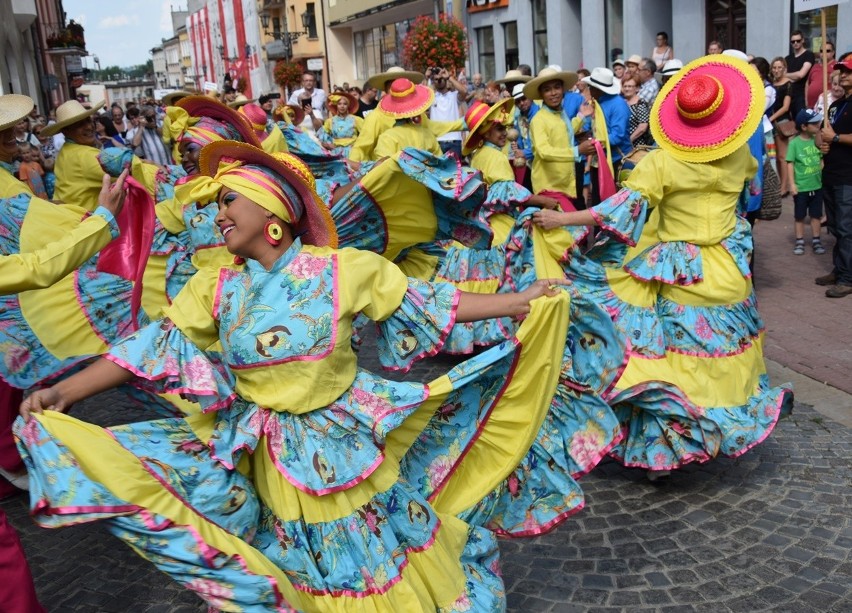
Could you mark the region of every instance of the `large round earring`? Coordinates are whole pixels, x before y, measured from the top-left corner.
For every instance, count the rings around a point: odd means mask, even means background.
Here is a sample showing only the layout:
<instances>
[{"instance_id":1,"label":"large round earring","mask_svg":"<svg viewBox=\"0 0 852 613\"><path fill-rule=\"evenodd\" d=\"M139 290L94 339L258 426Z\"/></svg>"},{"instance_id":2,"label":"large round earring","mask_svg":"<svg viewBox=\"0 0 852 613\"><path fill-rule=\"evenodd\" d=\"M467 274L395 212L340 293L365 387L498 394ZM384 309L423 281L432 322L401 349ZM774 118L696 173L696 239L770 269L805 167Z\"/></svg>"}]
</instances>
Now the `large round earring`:
<instances>
[{"instance_id":1,"label":"large round earring","mask_svg":"<svg viewBox=\"0 0 852 613\"><path fill-rule=\"evenodd\" d=\"M266 222L264 229L264 238L271 246L277 246L280 244L283 237L283 228L274 220L271 219Z\"/></svg>"}]
</instances>

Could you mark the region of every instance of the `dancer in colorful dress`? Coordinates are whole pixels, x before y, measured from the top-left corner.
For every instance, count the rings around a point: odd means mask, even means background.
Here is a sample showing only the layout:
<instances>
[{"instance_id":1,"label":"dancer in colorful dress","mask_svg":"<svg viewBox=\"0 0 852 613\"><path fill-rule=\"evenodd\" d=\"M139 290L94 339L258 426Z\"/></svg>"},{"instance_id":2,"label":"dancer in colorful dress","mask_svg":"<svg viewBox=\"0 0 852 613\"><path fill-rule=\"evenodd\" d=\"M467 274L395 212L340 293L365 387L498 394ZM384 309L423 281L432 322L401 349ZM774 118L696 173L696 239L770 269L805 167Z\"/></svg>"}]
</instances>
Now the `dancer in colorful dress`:
<instances>
[{"instance_id":1,"label":"dancer in colorful dress","mask_svg":"<svg viewBox=\"0 0 852 613\"><path fill-rule=\"evenodd\" d=\"M739 456L769 435L781 415L790 408L793 396L788 386L770 387L762 355L764 325L758 313L749 268L752 240L749 224L736 214L738 200L758 167L746 144L760 123L763 110L763 85L755 70L740 59L717 55L696 59L665 84L652 109L651 131L661 150L652 151L638 163L620 192L588 211L562 213L543 211L535 213L536 222L546 228L570 224L598 225L604 233L590 257L616 268L607 270L589 259L585 271L569 275L575 286L609 309L627 343L626 367L608 400L622 421L624 438L612 454L624 464L649 469L651 479L689 462L710 460L718 455Z\"/></svg>"},{"instance_id":2,"label":"dancer in colorful dress","mask_svg":"<svg viewBox=\"0 0 852 613\"><path fill-rule=\"evenodd\" d=\"M435 135L422 123L423 115L431 106L434 100L434 92L431 88L414 83L407 79L397 79L391 84L388 94L381 98L378 109L395 120L393 126L379 134L375 147L375 158L389 157L407 147L424 150L436 155L443 155Z\"/></svg>"},{"instance_id":3,"label":"dancer in colorful dress","mask_svg":"<svg viewBox=\"0 0 852 613\"><path fill-rule=\"evenodd\" d=\"M543 330L470 361L426 385L388 381L358 368L349 342L352 316L359 311L380 322L382 355L386 363L404 367L438 349L453 321L528 312L531 320L550 320L564 332L564 293L548 288L562 280L542 280L523 293L486 298L407 279L386 259L356 250L338 249L330 215L313 190L306 167L287 153L274 157L243 143L212 143L201 152L200 166L208 180L196 186L197 201L219 200L217 222L237 262L225 268L200 270L166 311L166 317L115 346L103 361L49 389L35 392L21 405L24 416L54 409L18 423L21 448L30 471L32 512L40 524L54 526L104 519L112 531L217 609L253 611L501 611L505 606L493 535L449 515L437 513L422 494L399 477L399 460L419 435L418 426L438 412L450 417L462 405L483 413L458 431L458 445L487 439L491 475L464 483L462 500L499 479L502 464L525 452L513 442L547 408L548 395L524 391L533 375L547 388L557 375L561 344ZM135 377L139 385L179 391L200 400L203 411L179 418L101 429L60 414L73 402ZM222 372L208 362L202 350L221 340L228 369ZM491 428L490 411L515 420L519 427L507 429L501 419Z\"/></svg>"},{"instance_id":4,"label":"dancer in colorful dress","mask_svg":"<svg viewBox=\"0 0 852 613\"><path fill-rule=\"evenodd\" d=\"M363 127L364 119L353 114L358 110L358 97L341 91L330 94L327 100L329 116L324 122L320 137L323 146L335 153L348 157L352 145Z\"/></svg>"}]
</instances>

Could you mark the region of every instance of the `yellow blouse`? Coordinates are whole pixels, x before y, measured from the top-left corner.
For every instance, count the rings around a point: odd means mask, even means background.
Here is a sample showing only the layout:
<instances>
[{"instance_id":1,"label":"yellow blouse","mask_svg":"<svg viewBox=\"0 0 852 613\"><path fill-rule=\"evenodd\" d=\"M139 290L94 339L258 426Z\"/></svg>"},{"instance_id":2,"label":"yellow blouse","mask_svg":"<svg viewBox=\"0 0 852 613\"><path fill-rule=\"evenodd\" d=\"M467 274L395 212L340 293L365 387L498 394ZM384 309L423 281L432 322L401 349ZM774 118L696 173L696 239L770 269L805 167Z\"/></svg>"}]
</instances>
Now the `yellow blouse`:
<instances>
[{"instance_id":1,"label":"yellow blouse","mask_svg":"<svg viewBox=\"0 0 852 613\"><path fill-rule=\"evenodd\" d=\"M380 135L394 126L396 120L391 116L377 108L366 117L361 130L350 151L349 158L354 161L368 161L375 160L382 156L378 155L375 151ZM425 127L436 137L451 131L459 131L464 129L463 119L450 122L434 121L423 115L421 119L421 125Z\"/></svg>"},{"instance_id":2,"label":"yellow blouse","mask_svg":"<svg viewBox=\"0 0 852 613\"><path fill-rule=\"evenodd\" d=\"M376 144L374 154L377 159L394 155L407 147L412 147L428 151L436 155L443 155L435 135L425 126L408 123L400 125L396 125L385 131L380 135Z\"/></svg>"},{"instance_id":3,"label":"yellow blouse","mask_svg":"<svg viewBox=\"0 0 852 613\"><path fill-rule=\"evenodd\" d=\"M485 181L488 185L500 181L514 181L515 179L511 165L508 158L504 152L485 144L471 154L470 165L481 172Z\"/></svg>"},{"instance_id":4,"label":"yellow blouse","mask_svg":"<svg viewBox=\"0 0 852 613\"><path fill-rule=\"evenodd\" d=\"M738 199L746 181L757 172L757 163L746 145L734 153L713 162L697 164L680 161L660 150L653 150L640 161L641 172L631 174L623 186L639 192L648 199L649 207L659 206L658 238L662 241L684 241L701 246L715 245L733 232L736 221L735 213Z\"/></svg>"},{"instance_id":5,"label":"yellow blouse","mask_svg":"<svg viewBox=\"0 0 852 613\"><path fill-rule=\"evenodd\" d=\"M544 105L536 114L530 122L530 130L533 152L532 173L531 177L533 190L536 194L544 190L561 192L571 197L576 197L574 144L569 141L568 130L562 118L562 113L551 110Z\"/></svg>"}]
</instances>

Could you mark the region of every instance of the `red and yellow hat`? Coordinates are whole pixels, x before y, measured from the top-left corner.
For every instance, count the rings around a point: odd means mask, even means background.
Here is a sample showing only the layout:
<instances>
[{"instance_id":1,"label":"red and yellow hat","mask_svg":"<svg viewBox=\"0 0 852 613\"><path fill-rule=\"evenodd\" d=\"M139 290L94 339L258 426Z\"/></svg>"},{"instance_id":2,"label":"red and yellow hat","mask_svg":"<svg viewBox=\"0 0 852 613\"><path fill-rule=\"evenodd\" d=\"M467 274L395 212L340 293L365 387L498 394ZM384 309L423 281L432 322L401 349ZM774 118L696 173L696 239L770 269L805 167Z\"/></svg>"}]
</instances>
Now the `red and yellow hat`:
<instances>
[{"instance_id":1,"label":"red and yellow hat","mask_svg":"<svg viewBox=\"0 0 852 613\"><path fill-rule=\"evenodd\" d=\"M267 115L263 108L259 105L255 103L248 103L239 107L238 113L242 114L249 122L256 136L261 142L266 139L268 135L266 131Z\"/></svg>"},{"instance_id":2,"label":"red and yellow hat","mask_svg":"<svg viewBox=\"0 0 852 613\"><path fill-rule=\"evenodd\" d=\"M428 86L416 85L410 80L406 78L401 78L393 81L388 93L382 96L379 106L384 112L397 119L416 117L424 113L432 104L434 100L434 92Z\"/></svg>"},{"instance_id":3,"label":"red and yellow hat","mask_svg":"<svg viewBox=\"0 0 852 613\"><path fill-rule=\"evenodd\" d=\"M654 103L650 119L651 132L658 145L676 158L686 162L703 163L723 158L740 148L754 133L761 121L765 100L764 87L759 75L753 67L738 58L722 55L708 55L693 61L685 66L663 86Z\"/></svg>"},{"instance_id":4,"label":"red and yellow hat","mask_svg":"<svg viewBox=\"0 0 852 613\"><path fill-rule=\"evenodd\" d=\"M327 106L329 114L333 115L337 115L337 105L341 99L346 99L349 104L349 114L354 114L359 109L359 102L357 97L346 92L334 92L327 97Z\"/></svg>"},{"instance_id":5,"label":"red and yellow hat","mask_svg":"<svg viewBox=\"0 0 852 613\"><path fill-rule=\"evenodd\" d=\"M205 194L210 198L214 198L222 186L227 186L229 175L233 175L237 178L234 189L245 188L248 196L260 206L269 210L292 225L296 234L302 236L304 244L336 248L338 243L337 232L329 210L316 193L315 180L308 167L297 157L288 153L271 154L249 144L232 141L217 141L206 146L200 151L199 164L201 174L209 178L206 184L200 182L194 189L198 191L197 201L201 203Z\"/></svg>"},{"instance_id":6,"label":"red and yellow hat","mask_svg":"<svg viewBox=\"0 0 852 613\"><path fill-rule=\"evenodd\" d=\"M481 145L488 130L496 123L506 123L506 117L514 107L514 101L511 97L496 103L492 106L480 101L474 101L468 109L465 115L465 121L469 131L468 135L463 144L462 155L468 155Z\"/></svg>"}]
</instances>

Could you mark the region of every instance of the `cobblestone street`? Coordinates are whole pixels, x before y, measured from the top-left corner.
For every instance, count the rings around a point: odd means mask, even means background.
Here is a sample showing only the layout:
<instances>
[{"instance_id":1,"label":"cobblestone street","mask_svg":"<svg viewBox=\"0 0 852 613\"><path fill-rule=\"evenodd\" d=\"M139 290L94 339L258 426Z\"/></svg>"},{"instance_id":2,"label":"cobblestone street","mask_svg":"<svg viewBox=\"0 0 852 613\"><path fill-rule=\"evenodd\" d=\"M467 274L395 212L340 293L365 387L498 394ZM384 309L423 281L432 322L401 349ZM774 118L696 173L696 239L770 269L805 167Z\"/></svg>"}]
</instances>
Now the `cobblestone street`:
<instances>
[{"instance_id":1,"label":"cobblestone street","mask_svg":"<svg viewBox=\"0 0 852 613\"><path fill-rule=\"evenodd\" d=\"M833 393L841 422L852 414L850 395L801 377L812 384L798 387L794 415L781 422L768 439L738 459L721 459L676 471L668 481L652 485L641 470L627 469L609 460L581 480L587 507L549 534L534 539L501 541L501 554L510 612L666 611L838 613L852 611L852 428L825 416L823 390ZM2 502L25 546L41 600L51 613L81 612L192 613L206 611L197 597L172 582L97 525L55 530L38 529L28 517L24 495ZM823 357L852 346L848 323L852 298L833 302L816 293L809 276L822 270L805 270L806 277L791 281L784 272L789 246L780 221L759 230L758 296L788 296L781 309L774 301L765 311L786 316L766 319L777 361L790 354L778 342L805 317L790 306L799 302L819 313L818 324L837 328L809 350ZM103 426L143 418L146 414L127 406L120 396L109 393L76 407L75 414ZM418 368L410 377L427 381L453 364L439 357ZM815 362L801 352L784 365L801 372L795 364ZM848 379L833 386L848 385L849 361L842 369ZM373 360L364 359L365 367L375 368Z\"/></svg>"}]
</instances>

